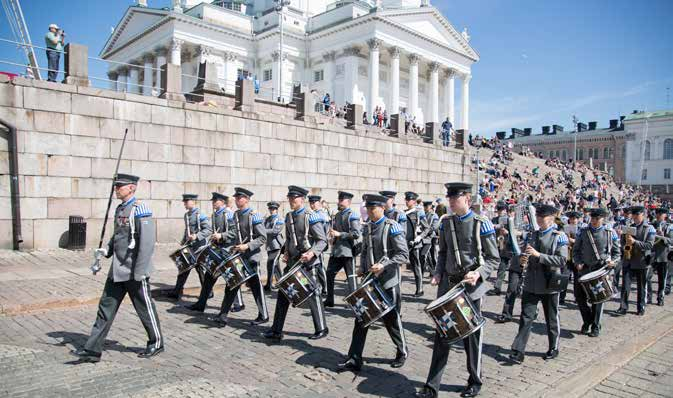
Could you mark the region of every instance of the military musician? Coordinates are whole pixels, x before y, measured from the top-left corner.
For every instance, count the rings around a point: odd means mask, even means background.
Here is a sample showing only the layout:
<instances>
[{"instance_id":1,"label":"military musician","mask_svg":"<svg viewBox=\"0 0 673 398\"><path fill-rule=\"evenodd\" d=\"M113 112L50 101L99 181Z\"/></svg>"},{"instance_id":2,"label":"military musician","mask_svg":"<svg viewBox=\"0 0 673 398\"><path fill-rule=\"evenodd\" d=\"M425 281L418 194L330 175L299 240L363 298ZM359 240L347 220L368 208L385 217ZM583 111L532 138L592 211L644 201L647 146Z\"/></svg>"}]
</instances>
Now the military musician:
<instances>
[{"instance_id":1,"label":"military musician","mask_svg":"<svg viewBox=\"0 0 673 398\"><path fill-rule=\"evenodd\" d=\"M264 224L267 234L266 244L267 256L267 263L266 267L267 271L267 280L264 286L264 291L271 291L274 276L279 277L280 273L278 269L278 265L281 249L284 243L284 238L282 233L284 228L284 220L279 216L278 211L280 204L276 201L271 201L267 203L269 214L264 220Z\"/></svg>"}]
</instances>

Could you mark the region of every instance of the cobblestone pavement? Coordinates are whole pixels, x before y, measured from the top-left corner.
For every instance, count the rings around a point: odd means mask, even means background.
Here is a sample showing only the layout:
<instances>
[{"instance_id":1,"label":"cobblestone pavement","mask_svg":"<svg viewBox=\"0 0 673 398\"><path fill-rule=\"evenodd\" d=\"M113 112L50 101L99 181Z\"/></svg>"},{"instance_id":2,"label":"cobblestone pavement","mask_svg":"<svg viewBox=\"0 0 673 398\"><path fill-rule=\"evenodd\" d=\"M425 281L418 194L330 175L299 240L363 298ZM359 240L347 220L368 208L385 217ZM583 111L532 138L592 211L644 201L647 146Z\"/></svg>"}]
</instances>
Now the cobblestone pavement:
<instances>
[{"instance_id":1,"label":"cobblestone pavement","mask_svg":"<svg viewBox=\"0 0 673 398\"><path fill-rule=\"evenodd\" d=\"M310 314L306 309L290 308L282 342L271 345L258 336L271 325L249 326L246 322L257 315L250 291L243 292L247 310L232 315L227 328L213 328L205 319L206 315L190 312L158 297L157 305L167 351L151 360L140 360L135 355L144 347L146 336L130 303L122 306L106 342L102 363L77 365L67 351L84 344L96 314L96 303L105 277L87 274L90 253L72 255L64 250L17 255L0 252L0 306L13 309L0 316L0 396L20 397L25 396L144 396L148 397L199 396L349 397L360 396L406 397L423 384L428 370L433 329L422 309L435 296L435 289L427 285L425 298L413 298L413 275L405 270L403 281L403 319L410 355L406 365L398 370L388 366L396 351L384 328L378 325L370 331L365 352L366 367L358 374L335 372L336 364L348 350L354 317L343 304L327 311L330 336L314 342L306 338L313 332ZM483 312L487 318L483 350L484 396L512 397L567 396L615 396L648 395L671 396L673 357L673 312L670 307L649 306L645 316L613 317L618 303L607 303L601 338L579 335L580 317L570 293L568 303L561 311L562 330L561 357L547 363L541 358L548 346L542 319L536 324L528 346L526 361L521 366L510 366L506 359L517 328L515 323L500 325L492 323L502 306L502 297L487 297ZM466 382L465 355L458 345L450 356L442 387L442 396L457 396ZM175 282L175 271L164 261L158 261L158 273L153 279L153 288L162 288ZM216 312L223 294L218 290L206 313ZM275 306L275 295L267 295L270 313ZM343 297L344 282L342 276L336 293ZM190 277L190 286L198 286L196 275ZM185 302L194 302L195 296L187 296ZM170 250L163 248L158 253L164 256ZM60 305L42 305L46 301Z\"/></svg>"}]
</instances>

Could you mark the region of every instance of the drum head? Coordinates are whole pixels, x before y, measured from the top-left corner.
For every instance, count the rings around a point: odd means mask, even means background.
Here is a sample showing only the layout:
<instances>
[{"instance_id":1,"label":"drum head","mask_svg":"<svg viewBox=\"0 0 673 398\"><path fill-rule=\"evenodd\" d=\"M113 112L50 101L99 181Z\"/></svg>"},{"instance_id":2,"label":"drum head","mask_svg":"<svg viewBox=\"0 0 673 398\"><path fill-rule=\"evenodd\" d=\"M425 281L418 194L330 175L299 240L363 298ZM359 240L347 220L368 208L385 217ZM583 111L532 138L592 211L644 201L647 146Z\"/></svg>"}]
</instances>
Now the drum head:
<instances>
[{"instance_id":1,"label":"drum head","mask_svg":"<svg viewBox=\"0 0 673 398\"><path fill-rule=\"evenodd\" d=\"M301 266L302 265L296 265L281 277L276 283L276 285L279 285L280 284L286 280L298 270Z\"/></svg>"},{"instance_id":2,"label":"drum head","mask_svg":"<svg viewBox=\"0 0 673 398\"><path fill-rule=\"evenodd\" d=\"M426 308L426 311L429 311L451 300L459 295L465 291L464 287L459 284L443 295L430 303Z\"/></svg>"},{"instance_id":3,"label":"drum head","mask_svg":"<svg viewBox=\"0 0 673 398\"><path fill-rule=\"evenodd\" d=\"M591 280L599 278L609 273L609 270L605 268L601 268L601 269L591 272L579 278L579 281L582 282Z\"/></svg>"}]
</instances>

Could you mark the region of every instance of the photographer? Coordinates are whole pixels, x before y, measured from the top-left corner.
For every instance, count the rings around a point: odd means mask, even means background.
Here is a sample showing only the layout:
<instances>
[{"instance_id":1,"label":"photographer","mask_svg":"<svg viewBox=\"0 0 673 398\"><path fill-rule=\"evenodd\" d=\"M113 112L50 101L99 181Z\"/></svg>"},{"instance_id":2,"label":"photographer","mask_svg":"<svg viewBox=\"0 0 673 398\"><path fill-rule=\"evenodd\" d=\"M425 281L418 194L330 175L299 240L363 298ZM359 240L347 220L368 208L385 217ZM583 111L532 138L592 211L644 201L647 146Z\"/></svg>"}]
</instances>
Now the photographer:
<instances>
[{"instance_id":1,"label":"photographer","mask_svg":"<svg viewBox=\"0 0 673 398\"><path fill-rule=\"evenodd\" d=\"M45 39L47 49L46 52L48 63L48 81L52 82L56 82L59 68L60 54L63 51L64 45L65 32L59 28L56 24L49 24L49 32L46 34Z\"/></svg>"}]
</instances>

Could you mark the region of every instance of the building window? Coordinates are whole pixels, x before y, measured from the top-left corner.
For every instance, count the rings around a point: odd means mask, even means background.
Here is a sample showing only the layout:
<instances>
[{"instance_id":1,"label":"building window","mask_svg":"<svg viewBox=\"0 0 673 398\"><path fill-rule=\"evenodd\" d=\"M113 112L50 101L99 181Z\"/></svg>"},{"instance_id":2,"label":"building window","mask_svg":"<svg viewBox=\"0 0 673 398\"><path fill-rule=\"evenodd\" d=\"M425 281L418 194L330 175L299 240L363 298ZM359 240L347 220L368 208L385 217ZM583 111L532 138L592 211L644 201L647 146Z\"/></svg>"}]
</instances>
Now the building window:
<instances>
[{"instance_id":1,"label":"building window","mask_svg":"<svg viewBox=\"0 0 673 398\"><path fill-rule=\"evenodd\" d=\"M598 148L594 148L593 151L593 158L595 159L599 159L599 150Z\"/></svg>"},{"instance_id":2,"label":"building window","mask_svg":"<svg viewBox=\"0 0 673 398\"><path fill-rule=\"evenodd\" d=\"M578 153L576 157L579 160L584 160L584 153L583 148L579 148L581 149L578 149Z\"/></svg>"},{"instance_id":3,"label":"building window","mask_svg":"<svg viewBox=\"0 0 673 398\"><path fill-rule=\"evenodd\" d=\"M647 169L643 169L642 172L641 179L643 180L647 180Z\"/></svg>"},{"instance_id":4,"label":"building window","mask_svg":"<svg viewBox=\"0 0 673 398\"><path fill-rule=\"evenodd\" d=\"M555 156L557 159L560 158L560 152L558 149L555 153Z\"/></svg>"},{"instance_id":5,"label":"building window","mask_svg":"<svg viewBox=\"0 0 673 398\"><path fill-rule=\"evenodd\" d=\"M669 168L665 168L664 171L664 179L671 179L671 169Z\"/></svg>"},{"instance_id":6,"label":"building window","mask_svg":"<svg viewBox=\"0 0 673 398\"><path fill-rule=\"evenodd\" d=\"M267 69L263 71L263 81L271 81L273 77L272 69Z\"/></svg>"},{"instance_id":7,"label":"building window","mask_svg":"<svg viewBox=\"0 0 673 398\"><path fill-rule=\"evenodd\" d=\"M614 177L614 166L610 166L609 169L609 175L613 177Z\"/></svg>"},{"instance_id":8,"label":"building window","mask_svg":"<svg viewBox=\"0 0 673 398\"><path fill-rule=\"evenodd\" d=\"M358 72L360 76L364 76L367 77L368 75L368 68L365 66L359 66L358 68Z\"/></svg>"},{"instance_id":9,"label":"building window","mask_svg":"<svg viewBox=\"0 0 673 398\"><path fill-rule=\"evenodd\" d=\"M610 159L613 159L614 157L614 150L611 146L608 151L608 157L606 158Z\"/></svg>"},{"instance_id":10,"label":"building window","mask_svg":"<svg viewBox=\"0 0 673 398\"><path fill-rule=\"evenodd\" d=\"M563 149L561 154L563 162L564 161L568 160L567 159L567 153L566 149Z\"/></svg>"},{"instance_id":11,"label":"building window","mask_svg":"<svg viewBox=\"0 0 673 398\"><path fill-rule=\"evenodd\" d=\"M237 69L237 73L238 79L247 79L251 74L249 71L241 69Z\"/></svg>"},{"instance_id":12,"label":"building window","mask_svg":"<svg viewBox=\"0 0 673 398\"><path fill-rule=\"evenodd\" d=\"M622 159L625 159L626 157L626 145L622 146L622 151L621 155Z\"/></svg>"},{"instance_id":13,"label":"building window","mask_svg":"<svg viewBox=\"0 0 673 398\"><path fill-rule=\"evenodd\" d=\"M336 77L340 77L344 76L345 72L345 64L339 64L337 65L336 66L336 72L335 70Z\"/></svg>"},{"instance_id":14,"label":"building window","mask_svg":"<svg viewBox=\"0 0 673 398\"><path fill-rule=\"evenodd\" d=\"M664 142L663 160L664 159L673 159L673 139L667 138Z\"/></svg>"},{"instance_id":15,"label":"building window","mask_svg":"<svg viewBox=\"0 0 673 398\"><path fill-rule=\"evenodd\" d=\"M644 155L644 160L650 160L651 156L651 145L649 141L647 141L645 142Z\"/></svg>"},{"instance_id":16,"label":"building window","mask_svg":"<svg viewBox=\"0 0 673 398\"><path fill-rule=\"evenodd\" d=\"M554 151L549 151L549 157L550 159L554 157Z\"/></svg>"},{"instance_id":17,"label":"building window","mask_svg":"<svg viewBox=\"0 0 673 398\"><path fill-rule=\"evenodd\" d=\"M318 82L324 80L324 70L320 70L318 71L314 71L314 82Z\"/></svg>"},{"instance_id":18,"label":"building window","mask_svg":"<svg viewBox=\"0 0 673 398\"><path fill-rule=\"evenodd\" d=\"M603 158L605 159L609 159L610 157L609 152L609 148L607 147L605 147L603 151Z\"/></svg>"}]
</instances>

